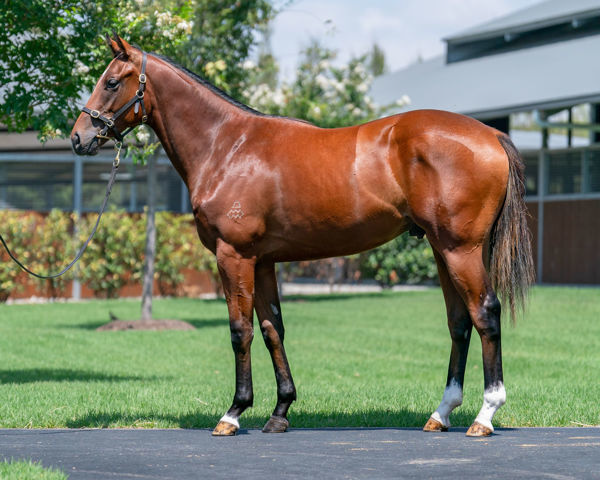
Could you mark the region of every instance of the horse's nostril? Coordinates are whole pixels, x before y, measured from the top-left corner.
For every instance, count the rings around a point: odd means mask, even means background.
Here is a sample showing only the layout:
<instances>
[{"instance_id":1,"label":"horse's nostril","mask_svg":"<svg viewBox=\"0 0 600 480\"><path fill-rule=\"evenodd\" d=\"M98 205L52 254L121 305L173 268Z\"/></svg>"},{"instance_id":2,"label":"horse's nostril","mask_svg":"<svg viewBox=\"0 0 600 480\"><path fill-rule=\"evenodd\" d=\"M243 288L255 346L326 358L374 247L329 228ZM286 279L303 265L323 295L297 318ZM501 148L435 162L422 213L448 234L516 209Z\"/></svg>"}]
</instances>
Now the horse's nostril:
<instances>
[{"instance_id":1,"label":"horse's nostril","mask_svg":"<svg viewBox=\"0 0 600 480\"><path fill-rule=\"evenodd\" d=\"M80 144L80 138L78 133L75 133L72 137L72 144L74 149L76 149Z\"/></svg>"}]
</instances>

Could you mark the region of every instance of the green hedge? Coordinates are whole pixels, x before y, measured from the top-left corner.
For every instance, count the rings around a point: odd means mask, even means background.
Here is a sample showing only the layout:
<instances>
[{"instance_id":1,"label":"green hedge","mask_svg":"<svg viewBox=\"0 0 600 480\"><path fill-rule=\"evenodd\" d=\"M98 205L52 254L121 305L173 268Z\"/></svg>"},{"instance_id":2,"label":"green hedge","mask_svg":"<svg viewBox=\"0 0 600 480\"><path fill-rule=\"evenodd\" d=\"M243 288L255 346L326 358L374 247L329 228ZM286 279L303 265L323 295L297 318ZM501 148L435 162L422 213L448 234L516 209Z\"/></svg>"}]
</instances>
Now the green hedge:
<instances>
[{"instance_id":1,"label":"green hedge","mask_svg":"<svg viewBox=\"0 0 600 480\"><path fill-rule=\"evenodd\" d=\"M427 242L404 234L376 249L349 257L289 264L285 268L285 277L306 276L329 278L335 283L365 279L374 279L384 287L400 283L417 284L437 283L437 271L431 248ZM123 285L140 283L144 258L145 216L113 210L105 213L95 236L81 260L79 267L79 277L99 298L115 298ZM34 212L0 211L0 231L17 257L35 271L41 273L56 272L74 257L75 251L87 238L96 220L96 214L87 215L78 220L70 213L54 210L45 216ZM161 295L177 295L184 278L183 269L209 272L216 287L220 285L214 256L200 244L191 215L160 212L156 214L157 237L157 252L155 262L155 277ZM73 270L58 279L40 280L28 276L19 270L3 249L0 255L0 301L4 301L27 282L31 282L48 297L63 296L67 282L73 278Z\"/></svg>"},{"instance_id":2,"label":"green hedge","mask_svg":"<svg viewBox=\"0 0 600 480\"><path fill-rule=\"evenodd\" d=\"M145 216L112 210L105 213L94 238L80 261L79 268L80 279L99 297L110 298L117 296L121 287L140 282L144 257L145 227ZM46 217L34 212L0 211L0 231L17 257L34 271L38 273L55 273L69 262L89 235L97 218L96 214L87 215L78 220L72 214L53 209ZM155 275L161 294L177 294L177 287L183 280L183 270L187 268L209 272L216 281L217 270L214 256L200 244L191 215L174 214L169 212L159 212L156 217L157 231L157 253L155 263ZM59 279L47 280L38 280L23 273L9 258L3 249L0 255L0 301L6 301L10 294L23 288L26 283L33 284L48 297L63 296L66 285L73 277L73 269Z\"/></svg>"}]
</instances>

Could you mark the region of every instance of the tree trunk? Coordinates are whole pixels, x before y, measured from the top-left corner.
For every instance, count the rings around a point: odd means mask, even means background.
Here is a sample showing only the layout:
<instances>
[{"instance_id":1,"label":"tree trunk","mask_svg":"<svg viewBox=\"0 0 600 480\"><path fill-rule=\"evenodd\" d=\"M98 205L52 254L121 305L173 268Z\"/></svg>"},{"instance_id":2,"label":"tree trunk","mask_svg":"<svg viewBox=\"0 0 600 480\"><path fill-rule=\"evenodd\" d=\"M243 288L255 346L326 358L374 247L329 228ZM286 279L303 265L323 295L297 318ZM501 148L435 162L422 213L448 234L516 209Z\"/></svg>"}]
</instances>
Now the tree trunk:
<instances>
[{"instance_id":1,"label":"tree trunk","mask_svg":"<svg viewBox=\"0 0 600 480\"><path fill-rule=\"evenodd\" d=\"M147 164L148 168L147 187L147 213L145 255L143 271L142 301L141 310L141 320L152 320L152 303L154 272L154 263L156 251L155 201L156 193L156 176L157 178L156 165L161 149L159 146L154 153L148 159Z\"/></svg>"}]
</instances>

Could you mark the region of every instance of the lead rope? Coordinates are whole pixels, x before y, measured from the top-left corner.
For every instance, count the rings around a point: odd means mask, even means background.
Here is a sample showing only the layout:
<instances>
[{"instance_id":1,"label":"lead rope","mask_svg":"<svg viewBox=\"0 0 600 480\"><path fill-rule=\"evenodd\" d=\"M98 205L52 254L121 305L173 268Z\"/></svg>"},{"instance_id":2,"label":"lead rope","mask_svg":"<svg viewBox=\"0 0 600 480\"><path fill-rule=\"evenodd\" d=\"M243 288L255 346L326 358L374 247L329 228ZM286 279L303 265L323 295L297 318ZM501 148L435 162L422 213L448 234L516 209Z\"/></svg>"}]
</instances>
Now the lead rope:
<instances>
[{"instance_id":1,"label":"lead rope","mask_svg":"<svg viewBox=\"0 0 600 480\"><path fill-rule=\"evenodd\" d=\"M120 161L120 154L122 146L122 142L116 142L115 147L117 151L113 164L104 199L98 214L98 217L91 233L77 254L73 261L68 264L60 273L44 275L38 274L32 271L25 266L13 255L2 236L0 234L0 241L6 250L11 259L22 269L29 274L40 279L49 279L56 278L62 275L72 268L81 257L91 241L96 232L100 222L100 220L105 210L111 191L116 179L116 176Z\"/></svg>"}]
</instances>

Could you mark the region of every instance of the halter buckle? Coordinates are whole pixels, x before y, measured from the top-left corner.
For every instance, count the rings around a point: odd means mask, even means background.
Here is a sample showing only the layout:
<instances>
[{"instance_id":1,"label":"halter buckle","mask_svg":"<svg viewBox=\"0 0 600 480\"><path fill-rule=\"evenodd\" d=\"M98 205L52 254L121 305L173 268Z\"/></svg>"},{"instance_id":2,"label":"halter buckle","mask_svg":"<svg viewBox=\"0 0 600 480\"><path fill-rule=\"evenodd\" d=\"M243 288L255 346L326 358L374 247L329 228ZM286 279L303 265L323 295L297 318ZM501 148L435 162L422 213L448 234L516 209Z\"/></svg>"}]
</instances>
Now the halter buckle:
<instances>
[{"instance_id":1,"label":"halter buckle","mask_svg":"<svg viewBox=\"0 0 600 480\"><path fill-rule=\"evenodd\" d=\"M100 114L101 113L97 110L91 110L90 112L90 116L93 118L99 118Z\"/></svg>"},{"instance_id":2,"label":"halter buckle","mask_svg":"<svg viewBox=\"0 0 600 480\"><path fill-rule=\"evenodd\" d=\"M109 128L112 128L114 125L114 123L112 119L108 119L105 123Z\"/></svg>"},{"instance_id":3,"label":"halter buckle","mask_svg":"<svg viewBox=\"0 0 600 480\"><path fill-rule=\"evenodd\" d=\"M146 123L148 118L148 116L147 115L143 115L142 118L142 123Z\"/></svg>"},{"instance_id":4,"label":"halter buckle","mask_svg":"<svg viewBox=\"0 0 600 480\"><path fill-rule=\"evenodd\" d=\"M146 75L143 73L139 75L139 82L143 84L147 83L146 82Z\"/></svg>"},{"instance_id":5,"label":"halter buckle","mask_svg":"<svg viewBox=\"0 0 600 480\"><path fill-rule=\"evenodd\" d=\"M140 90L136 91L136 96L140 99L142 99L144 96L144 91Z\"/></svg>"}]
</instances>

